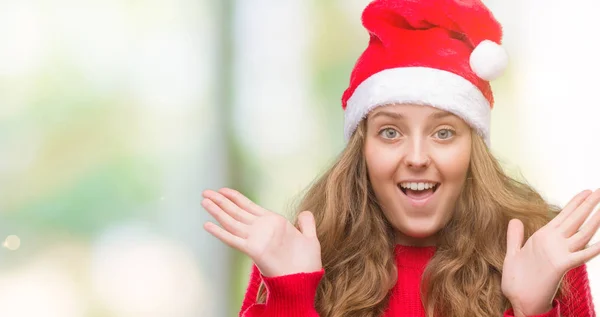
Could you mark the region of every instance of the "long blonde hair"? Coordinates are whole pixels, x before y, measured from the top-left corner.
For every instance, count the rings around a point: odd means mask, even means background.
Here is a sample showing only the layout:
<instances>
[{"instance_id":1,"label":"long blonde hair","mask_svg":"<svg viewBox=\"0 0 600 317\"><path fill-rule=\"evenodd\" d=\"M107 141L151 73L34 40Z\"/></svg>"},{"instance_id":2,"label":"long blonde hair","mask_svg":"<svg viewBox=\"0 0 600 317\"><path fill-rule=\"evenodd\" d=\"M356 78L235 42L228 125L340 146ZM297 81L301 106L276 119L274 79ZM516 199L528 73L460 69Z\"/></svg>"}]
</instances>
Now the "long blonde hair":
<instances>
[{"instance_id":1,"label":"long blonde hair","mask_svg":"<svg viewBox=\"0 0 600 317\"><path fill-rule=\"evenodd\" d=\"M467 178L452 218L440 233L436 253L426 267L421 284L422 298L428 317L499 316L510 304L500 291L501 272L506 249L506 231L509 219L518 218L524 223L526 239L539 228L546 224L558 209L548 204L533 188L506 175L481 138L472 131L472 155ZM296 211L311 210L315 216L317 233L321 246L325 274L318 288L314 304L321 317L339 317L346 316L377 317L382 315L389 302L389 292L396 283L397 275L394 254L394 230L381 211L369 182L366 163L363 153L366 126L364 120L331 168L320 177L309 187ZM265 289L261 287L258 300L265 301ZM562 285L558 294L564 292Z\"/></svg>"}]
</instances>

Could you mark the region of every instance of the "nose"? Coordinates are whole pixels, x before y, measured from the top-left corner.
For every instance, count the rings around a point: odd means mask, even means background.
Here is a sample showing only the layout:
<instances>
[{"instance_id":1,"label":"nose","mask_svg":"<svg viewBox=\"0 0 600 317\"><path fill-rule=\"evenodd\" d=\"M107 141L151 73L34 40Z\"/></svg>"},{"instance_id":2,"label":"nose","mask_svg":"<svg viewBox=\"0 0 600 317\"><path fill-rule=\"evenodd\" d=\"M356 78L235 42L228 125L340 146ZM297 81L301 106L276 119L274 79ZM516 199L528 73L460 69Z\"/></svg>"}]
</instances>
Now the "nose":
<instances>
[{"instance_id":1,"label":"nose","mask_svg":"<svg viewBox=\"0 0 600 317\"><path fill-rule=\"evenodd\" d=\"M431 161L430 156L428 152L426 144L422 140L414 139L408 142L407 152L405 160L406 165L411 168L420 169L425 168L429 166Z\"/></svg>"}]
</instances>

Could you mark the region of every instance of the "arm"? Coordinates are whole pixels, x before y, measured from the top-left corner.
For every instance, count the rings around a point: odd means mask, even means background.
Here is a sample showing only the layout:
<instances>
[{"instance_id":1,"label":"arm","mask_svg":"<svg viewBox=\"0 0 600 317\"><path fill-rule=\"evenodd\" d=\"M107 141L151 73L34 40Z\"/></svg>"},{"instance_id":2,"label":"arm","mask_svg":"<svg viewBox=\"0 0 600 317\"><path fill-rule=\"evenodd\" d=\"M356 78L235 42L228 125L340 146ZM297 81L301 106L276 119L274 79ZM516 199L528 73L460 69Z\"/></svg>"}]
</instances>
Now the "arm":
<instances>
[{"instance_id":1,"label":"arm","mask_svg":"<svg viewBox=\"0 0 600 317\"><path fill-rule=\"evenodd\" d=\"M563 317L594 317L596 316L593 303L586 265L584 264L571 270L567 273L565 278L567 281L568 287L566 297L559 299L561 308L559 314Z\"/></svg>"},{"instance_id":2,"label":"arm","mask_svg":"<svg viewBox=\"0 0 600 317\"><path fill-rule=\"evenodd\" d=\"M585 263L584 264L567 272L565 279L567 287L567 292L564 297L553 300L552 309L544 314L533 316L531 317L596 317L589 284L588 276ZM514 317L513 309L509 309L504 313L504 317Z\"/></svg>"},{"instance_id":3,"label":"arm","mask_svg":"<svg viewBox=\"0 0 600 317\"><path fill-rule=\"evenodd\" d=\"M237 191L225 188L218 191L204 190L202 205L223 227L218 226L210 222L206 223L204 227L208 232L228 245L248 255L255 264L240 314L244 317L319 317L314 307L316 291L324 272L321 260L320 244L317 237L315 219L310 211L303 211L297 217L297 227L282 216L259 206ZM263 281L266 287L266 303L256 303L258 290Z\"/></svg>"},{"instance_id":4,"label":"arm","mask_svg":"<svg viewBox=\"0 0 600 317\"><path fill-rule=\"evenodd\" d=\"M588 245L592 237L600 229L600 213L591 214L593 210L600 202L600 189L593 192L589 190L583 191L577 195L565 206L561 212L532 234L523 245L524 235L524 225L519 219L513 219L509 221L507 232L507 250L502 271L502 291L504 295L510 302L516 317L538 316L553 310L565 316L571 316L571 312L575 311L577 317L586 316L591 316L590 312L585 313L585 307L589 301L586 297L589 286L583 265L600 254L600 242ZM571 295L561 301L558 297L558 303L552 303L557 297L558 286L563 279L568 282L572 281ZM583 298L574 299L578 296Z\"/></svg>"},{"instance_id":5,"label":"arm","mask_svg":"<svg viewBox=\"0 0 600 317\"><path fill-rule=\"evenodd\" d=\"M250 280L242 306L239 317L277 317L281 316L298 317L317 317L319 316L314 307L314 301L318 285L324 273L324 270L308 273L300 273L274 277L263 277L257 267L253 266ZM260 285L264 280L267 290L267 298L266 303L255 303Z\"/></svg>"}]
</instances>

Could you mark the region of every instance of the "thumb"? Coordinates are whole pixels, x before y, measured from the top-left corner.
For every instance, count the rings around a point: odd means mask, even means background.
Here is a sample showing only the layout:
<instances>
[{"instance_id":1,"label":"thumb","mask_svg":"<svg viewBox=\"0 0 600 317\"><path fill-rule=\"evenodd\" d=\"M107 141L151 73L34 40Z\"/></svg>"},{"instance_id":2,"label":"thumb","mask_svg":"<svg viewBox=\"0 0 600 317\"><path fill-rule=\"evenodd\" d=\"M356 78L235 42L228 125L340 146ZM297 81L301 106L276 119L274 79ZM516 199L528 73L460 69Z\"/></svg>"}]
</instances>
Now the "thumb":
<instances>
[{"instance_id":1,"label":"thumb","mask_svg":"<svg viewBox=\"0 0 600 317\"><path fill-rule=\"evenodd\" d=\"M511 219L508 225L507 234L507 255L513 256L522 248L524 236L524 227L522 222L518 219Z\"/></svg>"},{"instance_id":2,"label":"thumb","mask_svg":"<svg viewBox=\"0 0 600 317\"><path fill-rule=\"evenodd\" d=\"M309 211L302 211L298 216L298 223L300 230L304 236L311 238L317 238L315 222L313 214Z\"/></svg>"}]
</instances>

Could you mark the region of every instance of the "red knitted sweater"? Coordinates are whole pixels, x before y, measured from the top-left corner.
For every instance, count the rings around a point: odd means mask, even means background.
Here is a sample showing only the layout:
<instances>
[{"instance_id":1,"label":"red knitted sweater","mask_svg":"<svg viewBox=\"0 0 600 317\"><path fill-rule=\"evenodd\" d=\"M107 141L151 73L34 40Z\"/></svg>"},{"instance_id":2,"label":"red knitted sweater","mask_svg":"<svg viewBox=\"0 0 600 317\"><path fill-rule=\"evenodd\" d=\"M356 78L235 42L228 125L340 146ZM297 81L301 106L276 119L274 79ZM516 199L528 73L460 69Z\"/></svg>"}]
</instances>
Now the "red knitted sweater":
<instances>
[{"instance_id":1,"label":"red knitted sweater","mask_svg":"<svg viewBox=\"0 0 600 317\"><path fill-rule=\"evenodd\" d=\"M314 300L317 287L324 273L323 269L317 272L295 274L269 278L262 276L257 268L253 266L250 280L240 313L242 317L319 317L314 307ZM435 252L435 247L411 247L398 245L395 251L398 270L398 280L392 291L389 305L383 317L399 316L422 317L426 315L421 301L419 288L422 275L426 265ZM553 301L553 307L550 311L535 317L590 317L595 315L586 268L582 265L568 272L565 278L568 279L570 294L565 298L559 298ZM262 280L267 288L267 299L265 304L256 304L257 291ZM504 313L504 317L513 316L513 312L509 309Z\"/></svg>"}]
</instances>

